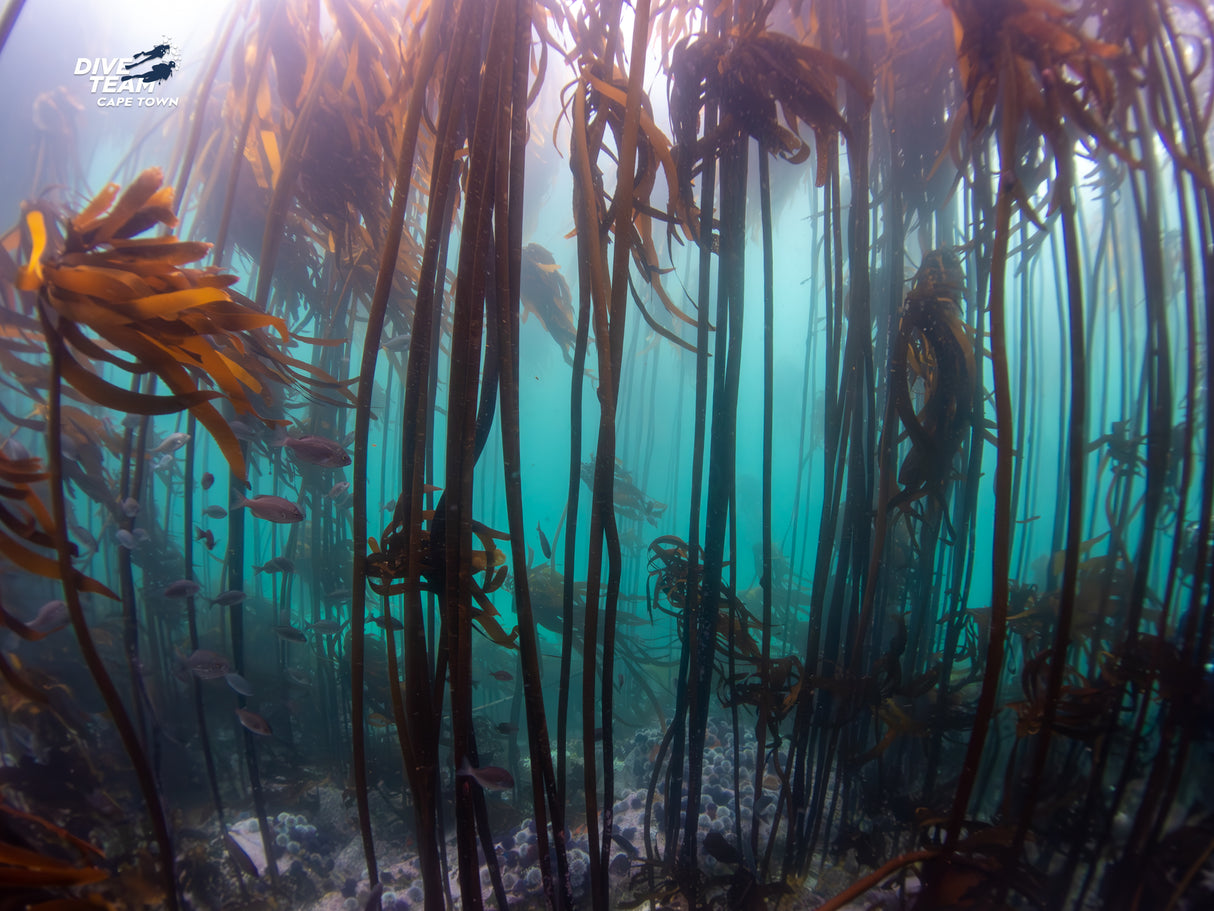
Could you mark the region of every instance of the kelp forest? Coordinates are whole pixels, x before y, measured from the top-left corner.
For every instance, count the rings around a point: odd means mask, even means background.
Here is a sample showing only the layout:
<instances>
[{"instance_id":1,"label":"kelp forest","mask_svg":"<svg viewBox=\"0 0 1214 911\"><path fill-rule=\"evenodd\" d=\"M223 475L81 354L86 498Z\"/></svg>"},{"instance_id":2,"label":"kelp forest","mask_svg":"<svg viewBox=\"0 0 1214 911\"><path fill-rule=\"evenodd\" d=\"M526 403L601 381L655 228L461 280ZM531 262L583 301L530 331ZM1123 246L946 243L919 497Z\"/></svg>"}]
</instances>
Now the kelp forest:
<instances>
[{"instance_id":1,"label":"kelp forest","mask_svg":"<svg viewBox=\"0 0 1214 911\"><path fill-rule=\"evenodd\" d=\"M5 80L0 271L0 910L358 909L1093 909L1171 911L1214 907L1214 526L1210 336L1214 328L1214 13L1203 0L439 0L236 0L211 11L208 28L157 38L158 23L91 30L86 18L10 0L0 16L0 68Z\"/></svg>"}]
</instances>

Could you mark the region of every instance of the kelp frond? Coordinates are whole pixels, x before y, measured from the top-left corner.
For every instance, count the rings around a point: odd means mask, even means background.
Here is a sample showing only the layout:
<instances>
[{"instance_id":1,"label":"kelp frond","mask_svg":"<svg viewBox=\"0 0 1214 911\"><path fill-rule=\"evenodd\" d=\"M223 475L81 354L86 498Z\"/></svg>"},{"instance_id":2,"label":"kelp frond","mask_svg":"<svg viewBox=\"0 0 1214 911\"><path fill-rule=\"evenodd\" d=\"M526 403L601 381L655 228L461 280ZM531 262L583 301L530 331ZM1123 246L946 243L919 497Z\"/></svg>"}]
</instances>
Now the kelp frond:
<instances>
[{"instance_id":1,"label":"kelp frond","mask_svg":"<svg viewBox=\"0 0 1214 911\"><path fill-rule=\"evenodd\" d=\"M284 354L293 337L283 319L260 311L229 290L238 278L215 270L185 267L208 254L211 244L179 240L175 237L134 238L157 224L176 226L172 188L163 186L160 168L145 170L121 196L117 185L109 185L57 232L40 208L31 208L24 219L31 249L27 263L19 269L14 283L21 291L36 292L49 324L64 340L63 378L81 395L106 407L139 414L166 414L188 409L210 431L236 476L245 478L245 464L237 438L211 400L225 398L239 414L259 416L256 400L269 404L272 386L301 378L301 370L323 383L337 381ZM91 361L103 361L137 376L151 372L168 386L173 395L152 395L113 385L89 365ZM116 350L134 356L134 363L115 355ZM206 377L217 389L202 388Z\"/></svg>"},{"instance_id":2,"label":"kelp frond","mask_svg":"<svg viewBox=\"0 0 1214 911\"><path fill-rule=\"evenodd\" d=\"M51 514L34 489L34 485L45 482L49 477L40 460L35 458L13 459L0 450L0 555L26 570L45 578L59 578L59 565L55 559L34 548L54 548L54 526ZM117 595L100 582L76 571L75 584L79 590L116 599ZM11 618L0 605L0 624L28 639L41 638L36 635L26 635L25 625L10 623Z\"/></svg>"},{"instance_id":3,"label":"kelp frond","mask_svg":"<svg viewBox=\"0 0 1214 911\"><path fill-rule=\"evenodd\" d=\"M745 33L717 38L701 37L680 46L673 55L670 107L681 184L679 191L685 206L691 207L691 180L698 162L715 153L721 143L741 131L793 163L807 160L811 150L798 131L803 122L813 130L818 152L817 184L821 187L826 177L826 144L835 134L847 135L847 126L835 103L836 85L840 76L871 102L871 89L851 67L831 55L776 32L748 29ZM721 118L710 134L698 139L701 109L709 100L721 104Z\"/></svg>"}]
</instances>

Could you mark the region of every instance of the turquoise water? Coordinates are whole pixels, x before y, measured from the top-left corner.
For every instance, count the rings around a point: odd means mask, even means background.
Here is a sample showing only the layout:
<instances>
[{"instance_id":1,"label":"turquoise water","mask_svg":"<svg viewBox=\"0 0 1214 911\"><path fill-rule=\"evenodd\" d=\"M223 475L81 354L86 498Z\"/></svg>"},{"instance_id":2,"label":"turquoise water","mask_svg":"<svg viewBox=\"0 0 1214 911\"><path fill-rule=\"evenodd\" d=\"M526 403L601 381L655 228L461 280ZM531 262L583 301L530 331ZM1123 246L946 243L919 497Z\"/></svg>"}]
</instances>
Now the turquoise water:
<instances>
[{"instance_id":1,"label":"turquoise water","mask_svg":"<svg viewBox=\"0 0 1214 911\"><path fill-rule=\"evenodd\" d=\"M131 4L104 13L64 0L10 11L0 49L3 110L0 255L3 554L0 576L0 888L20 907L348 908L619 907L1201 908L1210 900L1211 819L1201 791L1210 751L1209 269L1208 63L1214 32L1204 11L1162 2L1109 11L1075 3L637 4L616 10L552 4L297 2L190 10ZM619 161L638 161L631 199L619 184ZM648 19L644 55L631 42Z\"/></svg>"}]
</instances>

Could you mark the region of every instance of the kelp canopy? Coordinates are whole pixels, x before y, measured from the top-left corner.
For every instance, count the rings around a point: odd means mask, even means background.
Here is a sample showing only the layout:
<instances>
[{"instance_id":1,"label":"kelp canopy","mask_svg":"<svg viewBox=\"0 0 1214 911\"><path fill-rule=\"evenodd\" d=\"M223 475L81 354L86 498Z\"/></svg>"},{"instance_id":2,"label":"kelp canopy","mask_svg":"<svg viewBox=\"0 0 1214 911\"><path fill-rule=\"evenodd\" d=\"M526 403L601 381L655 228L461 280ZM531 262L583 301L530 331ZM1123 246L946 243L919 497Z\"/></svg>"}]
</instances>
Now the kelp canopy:
<instances>
[{"instance_id":1,"label":"kelp canopy","mask_svg":"<svg viewBox=\"0 0 1214 911\"><path fill-rule=\"evenodd\" d=\"M1214 763L1214 481L1208 365L1214 314L1214 185L1210 172L1214 22L1204 2L1048 0L646 0L568 5L555 0L280 0L232 6L206 54L192 48L171 82L182 104L163 126L106 159L70 86L31 99L29 185L0 242L0 556L0 891L12 907L720 908L1196 908L1214 901L1214 817L1201 785ZM10 54L39 14L14 0L0 19L0 54Z\"/></svg>"}]
</instances>

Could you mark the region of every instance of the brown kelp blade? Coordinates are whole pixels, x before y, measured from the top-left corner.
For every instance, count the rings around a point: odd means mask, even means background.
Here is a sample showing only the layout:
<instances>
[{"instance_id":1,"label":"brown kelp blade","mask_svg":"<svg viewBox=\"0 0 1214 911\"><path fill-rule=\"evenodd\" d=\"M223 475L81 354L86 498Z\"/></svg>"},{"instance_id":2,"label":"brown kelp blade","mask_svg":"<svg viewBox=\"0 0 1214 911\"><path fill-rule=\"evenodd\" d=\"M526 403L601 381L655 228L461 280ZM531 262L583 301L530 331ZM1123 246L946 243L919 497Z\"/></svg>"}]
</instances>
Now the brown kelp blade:
<instances>
[{"instance_id":1,"label":"brown kelp blade","mask_svg":"<svg viewBox=\"0 0 1214 911\"><path fill-rule=\"evenodd\" d=\"M337 380L320 370L287 357L282 349L294 342L284 319L264 312L228 289L238 279L209 269L182 268L210 253L210 244L167 237L131 239L156 224L175 225L172 188L163 186L159 168L144 171L121 196L114 184L107 187L76 217L67 221L65 237L50 236L43 211L31 207L25 218L31 256L18 270L13 284L20 290L33 293L59 317L52 321L64 346L63 376L78 393L102 405L135 414L168 414L187 409L210 431L235 476L245 478L244 458L234 434L211 400L225 397L239 414L258 415L252 396L269 397L268 388L301 381L336 386ZM102 378L71 352L138 374L151 371L170 387L173 396L158 396L125 389ZM130 363L111 353L104 343L135 358ZM86 330L103 340L94 342ZM199 388L204 381L216 388Z\"/></svg>"},{"instance_id":2,"label":"brown kelp blade","mask_svg":"<svg viewBox=\"0 0 1214 911\"><path fill-rule=\"evenodd\" d=\"M17 888L69 886L95 882L108 878L110 874L104 870L93 866L77 867L63 861L14 845L0 844L0 887Z\"/></svg>"}]
</instances>

